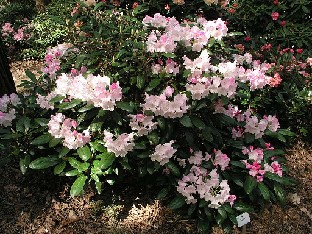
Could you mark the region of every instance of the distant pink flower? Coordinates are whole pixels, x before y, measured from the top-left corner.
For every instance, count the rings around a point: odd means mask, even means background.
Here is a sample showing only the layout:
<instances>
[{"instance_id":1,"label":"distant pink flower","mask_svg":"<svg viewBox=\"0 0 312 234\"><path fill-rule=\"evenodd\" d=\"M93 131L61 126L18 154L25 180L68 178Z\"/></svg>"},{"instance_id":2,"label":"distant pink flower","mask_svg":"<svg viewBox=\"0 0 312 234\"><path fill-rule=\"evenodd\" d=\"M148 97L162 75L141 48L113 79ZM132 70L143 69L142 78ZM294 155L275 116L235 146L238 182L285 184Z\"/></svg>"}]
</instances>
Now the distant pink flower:
<instances>
[{"instance_id":1,"label":"distant pink flower","mask_svg":"<svg viewBox=\"0 0 312 234\"><path fill-rule=\"evenodd\" d=\"M286 24L286 21L284 20L285 21L281 21L280 24L283 28Z\"/></svg>"},{"instance_id":2,"label":"distant pink flower","mask_svg":"<svg viewBox=\"0 0 312 234\"><path fill-rule=\"evenodd\" d=\"M2 27L2 31L5 33L13 33L14 31L14 30L11 24L9 23L5 23Z\"/></svg>"},{"instance_id":3,"label":"distant pink flower","mask_svg":"<svg viewBox=\"0 0 312 234\"><path fill-rule=\"evenodd\" d=\"M280 16L278 12L273 12L271 15L272 18L275 22L279 17Z\"/></svg>"},{"instance_id":4,"label":"distant pink flower","mask_svg":"<svg viewBox=\"0 0 312 234\"><path fill-rule=\"evenodd\" d=\"M271 87L278 87L279 85L282 81L281 77L280 77L279 73L275 73L274 75L275 76L270 79L269 84Z\"/></svg>"},{"instance_id":5,"label":"distant pink flower","mask_svg":"<svg viewBox=\"0 0 312 234\"><path fill-rule=\"evenodd\" d=\"M266 51L264 50L270 51L272 47L272 44L265 44L265 45L261 47L261 51Z\"/></svg>"},{"instance_id":6,"label":"distant pink flower","mask_svg":"<svg viewBox=\"0 0 312 234\"><path fill-rule=\"evenodd\" d=\"M235 200L236 200L236 196L234 195L230 195L228 198L228 200L231 206L233 205Z\"/></svg>"},{"instance_id":7,"label":"distant pink flower","mask_svg":"<svg viewBox=\"0 0 312 234\"><path fill-rule=\"evenodd\" d=\"M299 54L302 54L304 50L302 48L298 48L297 50L296 48L296 52Z\"/></svg>"},{"instance_id":8,"label":"distant pink flower","mask_svg":"<svg viewBox=\"0 0 312 234\"><path fill-rule=\"evenodd\" d=\"M139 6L138 2L134 2L132 6L133 9L137 8Z\"/></svg>"}]
</instances>

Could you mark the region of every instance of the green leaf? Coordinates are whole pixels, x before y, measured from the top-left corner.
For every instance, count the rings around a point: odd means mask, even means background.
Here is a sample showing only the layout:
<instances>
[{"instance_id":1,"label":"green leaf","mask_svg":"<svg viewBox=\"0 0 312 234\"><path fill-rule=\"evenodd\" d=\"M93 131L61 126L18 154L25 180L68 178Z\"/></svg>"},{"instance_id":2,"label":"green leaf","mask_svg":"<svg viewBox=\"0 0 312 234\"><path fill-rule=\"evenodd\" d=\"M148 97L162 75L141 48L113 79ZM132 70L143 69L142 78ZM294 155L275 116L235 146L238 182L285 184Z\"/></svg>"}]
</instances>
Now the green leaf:
<instances>
[{"instance_id":1,"label":"green leaf","mask_svg":"<svg viewBox=\"0 0 312 234\"><path fill-rule=\"evenodd\" d=\"M49 101L50 104L54 104L55 102L59 102L63 100L65 97L63 96L58 95L56 96Z\"/></svg>"},{"instance_id":2,"label":"green leaf","mask_svg":"<svg viewBox=\"0 0 312 234\"><path fill-rule=\"evenodd\" d=\"M49 142L49 148L53 148L54 147L62 141L62 138L56 138L52 137Z\"/></svg>"},{"instance_id":3,"label":"green leaf","mask_svg":"<svg viewBox=\"0 0 312 234\"><path fill-rule=\"evenodd\" d=\"M137 154L137 157L143 159L144 158L148 158L151 154L151 152L147 151L145 152L143 152L139 154Z\"/></svg>"},{"instance_id":4,"label":"green leaf","mask_svg":"<svg viewBox=\"0 0 312 234\"><path fill-rule=\"evenodd\" d=\"M73 99L69 102L64 102L58 105L58 108L61 109L65 110L70 109L77 106L78 105L82 103L82 100L78 99Z\"/></svg>"},{"instance_id":5,"label":"green leaf","mask_svg":"<svg viewBox=\"0 0 312 234\"><path fill-rule=\"evenodd\" d=\"M33 161L29 164L29 168L34 169L44 169L49 167L54 166L60 162L60 159L57 157L40 157Z\"/></svg>"},{"instance_id":6,"label":"green leaf","mask_svg":"<svg viewBox=\"0 0 312 234\"><path fill-rule=\"evenodd\" d=\"M54 169L54 174L57 175L61 174L65 168L66 167L66 163L67 162L63 161L62 162L55 166Z\"/></svg>"},{"instance_id":7,"label":"green leaf","mask_svg":"<svg viewBox=\"0 0 312 234\"><path fill-rule=\"evenodd\" d=\"M31 144L36 145L40 145L45 144L49 142L51 138L51 135L47 134L43 135L42 135L34 139L31 143Z\"/></svg>"},{"instance_id":8,"label":"green leaf","mask_svg":"<svg viewBox=\"0 0 312 234\"><path fill-rule=\"evenodd\" d=\"M47 126L47 123L48 125L49 120L44 118L36 118L34 121L41 126Z\"/></svg>"},{"instance_id":9,"label":"green leaf","mask_svg":"<svg viewBox=\"0 0 312 234\"><path fill-rule=\"evenodd\" d=\"M291 130L285 129L279 129L278 132L279 133L285 136L290 136L291 137L295 136L295 133L290 131Z\"/></svg>"},{"instance_id":10,"label":"green leaf","mask_svg":"<svg viewBox=\"0 0 312 234\"><path fill-rule=\"evenodd\" d=\"M89 104L88 104L84 106L77 111L81 113L82 113L87 111L95 107L93 106L95 105Z\"/></svg>"},{"instance_id":11,"label":"green leaf","mask_svg":"<svg viewBox=\"0 0 312 234\"><path fill-rule=\"evenodd\" d=\"M281 134L277 134L277 139L281 141L282 142L286 143L286 138Z\"/></svg>"},{"instance_id":12,"label":"green leaf","mask_svg":"<svg viewBox=\"0 0 312 234\"><path fill-rule=\"evenodd\" d=\"M117 102L116 106L121 109L130 113L132 113L134 109L134 104L131 102Z\"/></svg>"},{"instance_id":13,"label":"green leaf","mask_svg":"<svg viewBox=\"0 0 312 234\"><path fill-rule=\"evenodd\" d=\"M75 176L79 174L79 173L78 169L74 169L70 171L67 171L65 174L65 176L71 176L69 177L74 176Z\"/></svg>"},{"instance_id":14,"label":"green leaf","mask_svg":"<svg viewBox=\"0 0 312 234\"><path fill-rule=\"evenodd\" d=\"M274 187L274 191L277 198L279 202L283 205L285 204L285 193L283 189L279 184L275 184Z\"/></svg>"},{"instance_id":15,"label":"green leaf","mask_svg":"<svg viewBox=\"0 0 312 234\"><path fill-rule=\"evenodd\" d=\"M202 135L206 141L207 140L209 142L213 142L213 138L210 128L207 128L206 126L206 128L202 130Z\"/></svg>"},{"instance_id":16,"label":"green leaf","mask_svg":"<svg viewBox=\"0 0 312 234\"><path fill-rule=\"evenodd\" d=\"M192 125L193 127L192 122L189 116L185 115L183 117L179 119L180 122L183 126L188 127L192 127Z\"/></svg>"},{"instance_id":17,"label":"green leaf","mask_svg":"<svg viewBox=\"0 0 312 234\"><path fill-rule=\"evenodd\" d=\"M164 54L161 54L167 58L174 58L177 56L173 53L162 53Z\"/></svg>"},{"instance_id":18,"label":"green leaf","mask_svg":"<svg viewBox=\"0 0 312 234\"><path fill-rule=\"evenodd\" d=\"M221 226L225 219L224 219L220 213L218 213L215 218L218 225Z\"/></svg>"},{"instance_id":19,"label":"green leaf","mask_svg":"<svg viewBox=\"0 0 312 234\"><path fill-rule=\"evenodd\" d=\"M250 213L248 212L253 212L254 208L250 205L248 205L242 202L235 202L233 206L233 208L242 213L245 212Z\"/></svg>"},{"instance_id":20,"label":"green leaf","mask_svg":"<svg viewBox=\"0 0 312 234\"><path fill-rule=\"evenodd\" d=\"M165 164L167 168L168 167L169 168L173 175L178 177L179 175L180 177L180 172L178 167L172 162L167 162L169 163Z\"/></svg>"},{"instance_id":21,"label":"green leaf","mask_svg":"<svg viewBox=\"0 0 312 234\"><path fill-rule=\"evenodd\" d=\"M188 216L191 216L194 212L196 210L197 206L196 204L191 204L189 207L187 212Z\"/></svg>"},{"instance_id":22,"label":"green leaf","mask_svg":"<svg viewBox=\"0 0 312 234\"><path fill-rule=\"evenodd\" d=\"M163 187L157 195L156 198L159 200L165 199L168 194L169 194L170 188L169 187L165 187L164 189Z\"/></svg>"},{"instance_id":23,"label":"green leaf","mask_svg":"<svg viewBox=\"0 0 312 234\"><path fill-rule=\"evenodd\" d=\"M230 161L230 164L236 167L243 168L241 169L246 169L246 168L245 164L239 161Z\"/></svg>"},{"instance_id":24,"label":"green leaf","mask_svg":"<svg viewBox=\"0 0 312 234\"><path fill-rule=\"evenodd\" d=\"M84 186L87 179L87 176L83 175L82 175L78 177L75 181L71 187L70 194L73 197L78 195L82 193L83 189Z\"/></svg>"},{"instance_id":25,"label":"green leaf","mask_svg":"<svg viewBox=\"0 0 312 234\"><path fill-rule=\"evenodd\" d=\"M116 158L114 154L110 153L104 153L99 155L96 157L101 159L100 160L101 169L106 169L112 165L115 160L115 158Z\"/></svg>"},{"instance_id":26,"label":"green leaf","mask_svg":"<svg viewBox=\"0 0 312 234\"><path fill-rule=\"evenodd\" d=\"M224 209L222 206L218 208L218 212L222 217L224 219L228 218L227 217L227 213L225 209Z\"/></svg>"},{"instance_id":27,"label":"green leaf","mask_svg":"<svg viewBox=\"0 0 312 234\"><path fill-rule=\"evenodd\" d=\"M160 139L158 135L155 131L152 132L147 135L147 137L152 145L157 145L159 143L159 139Z\"/></svg>"},{"instance_id":28,"label":"green leaf","mask_svg":"<svg viewBox=\"0 0 312 234\"><path fill-rule=\"evenodd\" d=\"M164 130L166 127L166 122L164 118L162 117L158 117L157 120L158 125L161 130Z\"/></svg>"},{"instance_id":29,"label":"green leaf","mask_svg":"<svg viewBox=\"0 0 312 234\"><path fill-rule=\"evenodd\" d=\"M230 214L234 214L235 213L233 209L228 203L224 203L222 206L226 212Z\"/></svg>"},{"instance_id":30,"label":"green leaf","mask_svg":"<svg viewBox=\"0 0 312 234\"><path fill-rule=\"evenodd\" d=\"M58 156L60 157L58 158L61 158L68 154L70 150L70 149L66 147L62 147L62 149L60 151Z\"/></svg>"},{"instance_id":31,"label":"green leaf","mask_svg":"<svg viewBox=\"0 0 312 234\"><path fill-rule=\"evenodd\" d=\"M253 134L249 133L245 133L244 136L245 136L244 139L247 144L249 144L255 141L255 136Z\"/></svg>"},{"instance_id":32,"label":"green leaf","mask_svg":"<svg viewBox=\"0 0 312 234\"><path fill-rule=\"evenodd\" d=\"M77 149L77 152L80 158L84 161L86 161L91 158L91 153L90 148L86 145L82 147Z\"/></svg>"},{"instance_id":33,"label":"green leaf","mask_svg":"<svg viewBox=\"0 0 312 234\"><path fill-rule=\"evenodd\" d=\"M205 124L199 117L195 116L191 116L192 123L199 129L203 129L207 127L206 126Z\"/></svg>"},{"instance_id":34,"label":"green leaf","mask_svg":"<svg viewBox=\"0 0 312 234\"><path fill-rule=\"evenodd\" d=\"M105 181L110 185L114 185L115 181L114 179L110 179Z\"/></svg>"},{"instance_id":35,"label":"green leaf","mask_svg":"<svg viewBox=\"0 0 312 234\"><path fill-rule=\"evenodd\" d=\"M285 177L281 177L275 174L270 172L266 172L265 174L265 178L268 178L277 182L285 185L292 186L296 184L296 181L294 179Z\"/></svg>"},{"instance_id":36,"label":"green leaf","mask_svg":"<svg viewBox=\"0 0 312 234\"><path fill-rule=\"evenodd\" d=\"M275 150L270 150L264 151L264 157L267 159L273 156L280 155L284 155L285 153L285 151L281 149L273 149Z\"/></svg>"},{"instance_id":37,"label":"green leaf","mask_svg":"<svg viewBox=\"0 0 312 234\"><path fill-rule=\"evenodd\" d=\"M93 10L96 11L106 4L107 3L102 2L98 2L98 4L97 2Z\"/></svg>"},{"instance_id":38,"label":"green leaf","mask_svg":"<svg viewBox=\"0 0 312 234\"><path fill-rule=\"evenodd\" d=\"M101 152L107 152L106 147L98 141L94 141L96 142L91 142L89 143L91 147L92 150L95 150Z\"/></svg>"},{"instance_id":39,"label":"green leaf","mask_svg":"<svg viewBox=\"0 0 312 234\"><path fill-rule=\"evenodd\" d=\"M177 195L168 205L169 208L172 209L172 210L181 208L185 203L185 198L181 195Z\"/></svg>"},{"instance_id":40,"label":"green leaf","mask_svg":"<svg viewBox=\"0 0 312 234\"><path fill-rule=\"evenodd\" d=\"M257 183L256 179L250 176L248 176L245 181L244 184L244 189L248 195L249 194L254 190L254 189L257 185Z\"/></svg>"},{"instance_id":41,"label":"green leaf","mask_svg":"<svg viewBox=\"0 0 312 234\"><path fill-rule=\"evenodd\" d=\"M245 34L241 32L232 32L227 35L231 37L234 36L242 36Z\"/></svg>"},{"instance_id":42,"label":"green leaf","mask_svg":"<svg viewBox=\"0 0 312 234\"><path fill-rule=\"evenodd\" d=\"M95 184L96 189L98 194L101 194L102 190L102 182L98 181L96 181Z\"/></svg>"},{"instance_id":43,"label":"green leaf","mask_svg":"<svg viewBox=\"0 0 312 234\"><path fill-rule=\"evenodd\" d=\"M137 77L136 82L136 86L140 89L142 89L143 88L145 84L145 80L144 76L140 75L138 76Z\"/></svg>"},{"instance_id":44,"label":"green leaf","mask_svg":"<svg viewBox=\"0 0 312 234\"><path fill-rule=\"evenodd\" d=\"M82 172L88 170L90 164L88 163L83 163L79 161L72 157L70 157L69 156L68 161L72 167L75 167L73 168L78 169L79 172Z\"/></svg>"},{"instance_id":45,"label":"green leaf","mask_svg":"<svg viewBox=\"0 0 312 234\"><path fill-rule=\"evenodd\" d=\"M265 200L269 200L270 198L270 192L267 186L262 182L260 182L259 184L258 182L258 187L260 191L261 194Z\"/></svg>"},{"instance_id":46,"label":"green leaf","mask_svg":"<svg viewBox=\"0 0 312 234\"><path fill-rule=\"evenodd\" d=\"M28 166L29 168L30 160L31 160L30 155L26 155L25 157L20 159L20 169L23 175L24 174L25 174L27 170Z\"/></svg>"},{"instance_id":47,"label":"green leaf","mask_svg":"<svg viewBox=\"0 0 312 234\"><path fill-rule=\"evenodd\" d=\"M145 90L147 92L152 90L156 87L161 83L161 80L158 78L151 80L151 82L150 82Z\"/></svg>"},{"instance_id":48,"label":"green leaf","mask_svg":"<svg viewBox=\"0 0 312 234\"><path fill-rule=\"evenodd\" d=\"M26 70L25 73L28 78L35 83L37 82L37 80L35 74L33 74L30 70Z\"/></svg>"},{"instance_id":49,"label":"green leaf","mask_svg":"<svg viewBox=\"0 0 312 234\"><path fill-rule=\"evenodd\" d=\"M30 127L30 119L27 117L22 117L17 121L16 126L16 131L19 132L24 133L28 132L28 131Z\"/></svg>"}]
</instances>

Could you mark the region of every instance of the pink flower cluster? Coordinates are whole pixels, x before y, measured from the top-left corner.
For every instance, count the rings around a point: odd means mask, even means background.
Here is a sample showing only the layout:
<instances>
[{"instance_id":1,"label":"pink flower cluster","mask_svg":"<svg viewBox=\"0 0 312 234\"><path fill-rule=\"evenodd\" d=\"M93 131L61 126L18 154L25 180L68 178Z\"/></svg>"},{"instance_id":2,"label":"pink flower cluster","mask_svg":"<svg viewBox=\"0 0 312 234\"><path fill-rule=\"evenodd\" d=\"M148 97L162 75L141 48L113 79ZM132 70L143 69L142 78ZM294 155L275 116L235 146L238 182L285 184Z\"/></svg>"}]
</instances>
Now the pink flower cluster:
<instances>
[{"instance_id":1,"label":"pink flower cluster","mask_svg":"<svg viewBox=\"0 0 312 234\"><path fill-rule=\"evenodd\" d=\"M6 22L2 27L2 36L5 37L12 36L13 39L17 41L28 40L31 36L29 32L30 28L30 26L29 25L23 26L17 29L17 31L16 32L11 24L12 23Z\"/></svg>"},{"instance_id":2,"label":"pink flower cluster","mask_svg":"<svg viewBox=\"0 0 312 234\"><path fill-rule=\"evenodd\" d=\"M105 148L106 146L108 152L110 152L114 153L116 157L120 156L121 157L125 157L126 154L130 151L132 151L135 145L134 140L134 135L135 134L131 133L130 134L124 133L116 137L111 133L109 131L105 130L104 132L104 136ZM113 139L114 137L115 139L115 140Z\"/></svg>"},{"instance_id":3,"label":"pink flower cluster","mask_svg":"<svg viewBox=\"0 0 312 234\"><path fill-rule=\"evenodd\" d=\"M14 106L16 106L21 103L19 97L14 93L13 93L8 96L7 94L3 95L0 99L0 125L7 127L12 125L12 121L16 118Z\"/></svg>"},{"instance_id":4,"label":"pink flower cluster","mask_svg":"<svg viewBox=\"0 0 312 234\"><path fill-rule=\"evenodd\" d=\"M50 93L46 96L39 94L37 94L36 103L41 107L39 108L45 109L49 109L53 110L54 108L54 106L49 103L50 100L56 96L57 95L53 92Z\"/></svg>"},{"instance_id":5,"label":"pink flower cluster","mask_svg":"<svg viewBox=\"0 0 312 234\"><path fill-rule=\"evenodd\" d=\"M130 123L129 125L133 131L137 131L137 135L140 136L146 135L153 130L157 128L157 123L155 122L153 122L154 116L147 116L143 114L139 114L135 115L129 115L130 119Z\"/></svg>"},{"instance_id":6,"label":"pink flower cluster","mask_svg":"<svg viewBox=\"0 0 312 234\"><path fill-rule=\"evenodd\" d=\"M245 147L242 148L242 152L245 156L247 154L249 156L249 160L252 160L257 162L261 162L263 160L264 152L263 154L263 149L259 148L255 148L254 146L249 146L249 148Z\"/></svg>"},{"instance_id":7,"label":"pink flower cluster","mask_svg":"<svg viewBox=\"0 0 312 234\"><path fill-rule=\"evenodd\" d=\"M172 144L175 142L173 141L168 142L170 143L160 144L155 147L155 151L154 153L150 155L151 160L153 161L157 161L161 164L159 165L164 165L169 162L169 159L173 157L174 154L177 150L172 147Z\"/></svg>"},{"instance_id":8,"label":"pink flower cluster","mask_svg":"<svg viewBox=\"0 0 312 234\"><path fill-rule=\"evenodd\" d=\"M84 130L81 134L77 130L78 124L75 120L68 118L61 113L56 113L56 115L52 115L50 120L48 124L49 129L48 131L53 137L58 138L63 138L63 145L68 148L71 149L76 149L82 146L91 141L91 137L88 130Z\"/></svg>"},{"instance_id":9,"label":"pink flower cluster","mask_svg":"<svg viewBox=\"0 0 312 234\"><path fill-rule=\"evenodd\" d=\"M217 208L225 202L230 202L231 206L236 198L235 195L230 195L230 189L228 184L226 180L220 181L219 176L217 172L217 168L214 169L209 172L209 171L201 166L204 161L211 161L215 167L220 166L221 170L225 170L226 167L228 167L230 159L224 154L219 150L214 149L214 155L213 159L212 156L206 152L204 155L202 151L196 151L189 157L188 161L192 166L190 172L186 175L178 182L177 191L185 197L188 204L192 203L196 203L198 198L203 199L208 202L210 202L209 207L213 208Z\"/></svg>"},{"instance_id":10,"label":"pink flower cluster","mask_svg":"<svg viewBox=\"0 0 312 234\"><path fill-rule=\"evenodd\" d=\"M60 59L65 56L71 51L73 51L76 49L72 49L73 45L68 43L63 43L65 44L60 44L55 47L51 48L49 48L45 57L45 62L46 66L42 69L42 72L49 75L51 78L55 78L56 77L56 73L60 68L60 63L61 63Z\"/></svg>"},{"instance_id":11,"label":"pink flower cluster","mask_svg":"<svg viewBox=\"0 0 312 234\"><path fill-rule=\"evenodd\" d=\"M122 90L118 82L110 85L110 78L105 76L95 76L91 74L88 75L87 78L80 74L76 76L71 75L62 73L57 79L56 82L56 87L54 92L59 95L68 96L71 98L80 99L87 102L92 104L96 107L100 107L105 110L113 110L116 103L116 101L120 101L122 97Z\"/></svg>"},{"instance_id":12,"label":"pink flower cluster","mask_svg":"<svg viewBox=\"0 0 312 234\"><path fill-rule=\"evenodd\" d=\"M183 176L181 180L178 181L177 191L185 197L187 204L195 204L199 198L211 203L209 203L208 207L218 209L224 202L230 202L230 204L233 204L236 198L234 195L230 195L230 188L226 180L219 181L219 175L216 168L208 173L208 170L199 166L193 165L189 173Z\"/></svg>"},{"instance_id":13,"label":"pink flower cluster","mask_svg":"<svg viewBox=\"0 0 312 234\"><path fill-rule=\"evenodd\" d=\"M164 72L175 75L180 72L184 72L182 68L188 71L189 76L187 78L186 90L192 94L192 99L199 100L206 97L210 94L216 94L226 96L230 98L234 98L238 86L238 82L249 83L251 91L262 88L267 85L277 86L280 81L277 76L273 77L266 75L272 65L267 63L262 63L258 60L252 61L252 54L246 53L243 55L234 55L234 61L230 62L223 58L219 58L220 62L211 63L211 58L208 50L204 49L208 44L209 38L222 39L227 33L227 28L225 24L222 20L208 21L203 18L199 18L196 23L180 25L178 21L174 18L167 18L157 13L154 17L146 16L143 21L144 25L154 28L149 35L146 43L148 51L153 53L158 52L175 52L177 46L192 47L192 51L200 52L200 56L192 60L185 55L183 56L184 64L179 64L171 59L167 60L165 65L159 58L157 63L152 65L152 73L157 74Z\"/></svg>"},{"instance_id":14,"label":"pink flower cluster","mask_svg":"<svg viewBox=\"0 0 312 234\"><path fill-rule=\"evenodd\" d=\"M149 26L160 29L158 30L153 30L151 32L146 43L147 45L147 51L152 52L174 52L176 48L178 43L182 43L188 47L192 47L192 51L200 51L206 45L207 45L210 38L214 38L220 41L227 33L227 28L225 23L220 19L209 21L203 18L199 18L198 21L191 25L180 25L178 21L174 18L167 18L157 13L153 17L147 16L143 19L143 23L145 26ZM159 30L165 31L162 34Z\"/></svg>"},{"instance_id":15,"label":"pink flower cluster","mask_svg":"<svg viewBox=\"0 0 312 234\"><path fill-rule=\"evenodd\" d=\"M148 110L152 111L155 115L156 116L163 116L166 118L179 118L183 116L187 111L189 107L188 105L187 107L187 100L188 100L185 94L178 94L174 96L172 101L166 99L168 98L172 98L174 90L174 89L169 86L167 86L167 87L160 96L154 95L150 95L146 93L145 96L145 102L142 106L144 111Z\"/></svg>"},{"instance_id":16,"label":"pink flower cluster","mask_svg":"<svg viewBox=\"0 0 312 234\"><path fill-rule=\"evenodd\" d=\"M249 170L249 175L256 178L258 182L262 182L264 176L266 172L269 172L274 173L280 176L282 176L282 170L281 166L277 161L273 161L270 166L268 163L263 163L264 155L263 149L257 148L253 146L249 146L249 148L245 147L243 147L242 151L243 155L248 155L248 159L247 160L243 160L243 162L248 170ZM270 150L275 148L267 148L267 150ZM274 157L270 158L274 160Z\"/></svg>"},{"instance_id":17,"label":"pink flower cluster","mask_svg":"<svg viewBox=\"0 0 312 234\"><path fill-rule=\"evenodd\" d=\"M274 116L269 115L269 116L264 115L263 119L259 120L257 116L252 115L252 114L251 110L248 110L243 113L239 110L237 106L229 105L228 104L228 109L224 108L222 103L221 102L217 102L215 106L215 112L213 113L222 113L230 117L235 119L240 122L245 122L245 124L244 128L239 126L237 128L233 128L232 131L232 138L236 139L237 138L242 137L244 133L249 133L254 134L256 139L257 139L261 138L264 134L265 130L269 130L273 132L276 132L280 126L279 123L278 119Z\"/></svg>"},{"instance_id":18,"label":"pink flower cluster","mask_svg":"<svg viewBox=\"0 0 312 234\"><path fill-rule=\"evenodd\" d=\"M152 65L152 73L154 74L158 74L163 72L166 73L175 75L179 73L179 67L177 63L171 59L170 58L166 60L166 64L164 65L163 61L160 59L158 59L158 63Z\"/></svg>"}]
</instances>

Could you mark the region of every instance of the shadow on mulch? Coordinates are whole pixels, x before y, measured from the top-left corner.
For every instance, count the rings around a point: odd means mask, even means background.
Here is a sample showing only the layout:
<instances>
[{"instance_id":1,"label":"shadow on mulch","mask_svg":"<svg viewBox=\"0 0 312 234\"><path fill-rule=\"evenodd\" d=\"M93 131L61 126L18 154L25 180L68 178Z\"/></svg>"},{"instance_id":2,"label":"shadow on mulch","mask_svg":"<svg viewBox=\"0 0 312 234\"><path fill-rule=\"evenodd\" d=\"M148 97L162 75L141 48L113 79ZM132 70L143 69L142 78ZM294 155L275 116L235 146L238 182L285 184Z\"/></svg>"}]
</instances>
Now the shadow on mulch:
<instances>
[{"instance_id":1,"label":"shadow on mulch","mask_svg":"<svg viewBox=\"0 0 312 234\"><path fill-rule=\"evenodd\" d=\"M1 168L0 173L0 215L1 219L0 224L0 233L4 234L19 233L32 233L25 230L25 224L28 224L32 222L44 212L45 207L49 206L53 198L59 193L64 190L64 186L66 186L67 181L63 179L52 175L52 173L47 171L29 171L26 175L22 175L21 171L17 167L13 167L19 163L10 162L9 164Z\"/></svg>"},{"instance_id":2,"label":"shadow on mulch","mask_svg":"<svg viewBox=\"0 0 312 234\"><path fill-rule=\"evenodd\" d=\"M103 195L97 195L89 187L83 196L73 198L69 196L69 185L73 182L72 178L54 176L50 171L30 171L26 175L22 175L18 167L18 162L11 162L0 169L0 234L41 234L45 233L58 234L137 234L141 233L156 234L198 234L195 223L189 220L182 220L180 216L172 212L158 201L153 199L155 191L151 188L142 186L138 182L129 178L127 183L104 187ZM300 142L287 151L286 156L290 170L288 174L298 180L298 185L287 189L288 195L287 202L284 209L274 205L270 205L259 213L251 213L251 222L247 226L247 233L254 234L308 234L312 233L312 148L304 143ZM214 228L212 234L224 234L219 228ZM242 231L235 227L232 233L237 234Z\"/></svg>"}]
</instances>

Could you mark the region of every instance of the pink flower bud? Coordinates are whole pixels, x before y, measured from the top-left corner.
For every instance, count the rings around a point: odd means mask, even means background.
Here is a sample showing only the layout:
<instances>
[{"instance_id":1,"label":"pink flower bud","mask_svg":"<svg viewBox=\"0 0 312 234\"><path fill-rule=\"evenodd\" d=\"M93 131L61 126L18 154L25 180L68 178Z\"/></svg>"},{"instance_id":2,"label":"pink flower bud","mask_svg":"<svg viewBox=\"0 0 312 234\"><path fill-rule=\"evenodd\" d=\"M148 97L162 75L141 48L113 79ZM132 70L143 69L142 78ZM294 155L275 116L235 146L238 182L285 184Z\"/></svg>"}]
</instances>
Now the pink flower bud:
<instances>
[{"instance_id":1,"label":"pink flower bud","mask_svg":"<svg viewBox=\"0 0 312 234\"><path fill-rule=\"evenodd\" d=\"M277 20L279 17L279 13L277 12L273 12L271 15L271 16L273 20Z\"/></svg>"}]
</instances>

